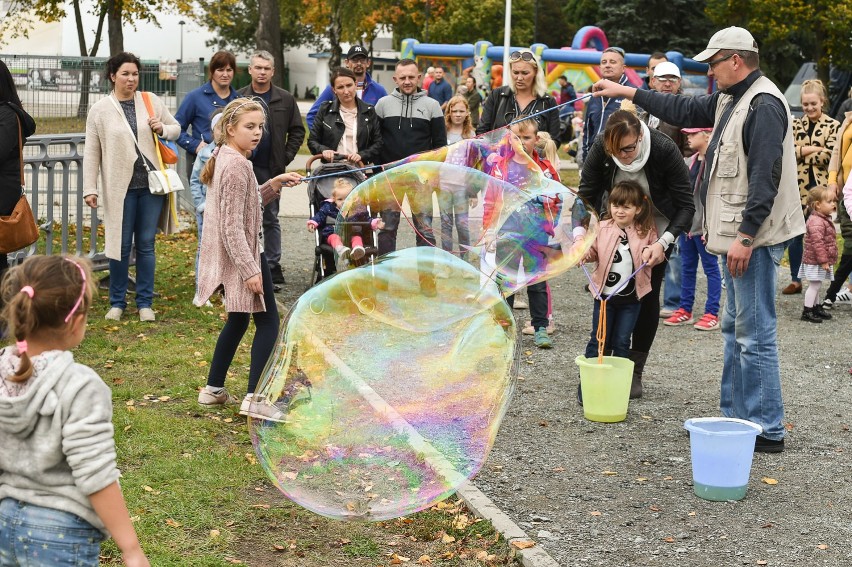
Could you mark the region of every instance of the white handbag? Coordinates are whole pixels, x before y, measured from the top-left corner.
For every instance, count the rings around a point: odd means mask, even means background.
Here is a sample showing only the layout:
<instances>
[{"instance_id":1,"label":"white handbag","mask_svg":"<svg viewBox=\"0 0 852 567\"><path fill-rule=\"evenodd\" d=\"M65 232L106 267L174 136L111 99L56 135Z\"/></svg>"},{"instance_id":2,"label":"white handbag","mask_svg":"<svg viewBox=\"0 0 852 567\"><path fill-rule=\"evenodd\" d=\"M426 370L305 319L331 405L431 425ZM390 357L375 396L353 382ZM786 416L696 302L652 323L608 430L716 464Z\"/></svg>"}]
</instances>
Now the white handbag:
<instances>
[{"instance_id":1,"label":"white handbag","mask_svg":"<svg viewBox=\"0 0 852 567\"><path fill-rule=\"evenodd\" d=\"M166 195L173 192L184 190L184 186L180 177L176 170L164 166L158 144L154 143L155 150L157 154L160 170L154 170L149 166L149 162L142 153L137 140L128 122L120 105L114 97L110 95L110 99L120 113L132 137L148 173L148 186L151 193L157 195Z\"/></svg>"}]
</instances>

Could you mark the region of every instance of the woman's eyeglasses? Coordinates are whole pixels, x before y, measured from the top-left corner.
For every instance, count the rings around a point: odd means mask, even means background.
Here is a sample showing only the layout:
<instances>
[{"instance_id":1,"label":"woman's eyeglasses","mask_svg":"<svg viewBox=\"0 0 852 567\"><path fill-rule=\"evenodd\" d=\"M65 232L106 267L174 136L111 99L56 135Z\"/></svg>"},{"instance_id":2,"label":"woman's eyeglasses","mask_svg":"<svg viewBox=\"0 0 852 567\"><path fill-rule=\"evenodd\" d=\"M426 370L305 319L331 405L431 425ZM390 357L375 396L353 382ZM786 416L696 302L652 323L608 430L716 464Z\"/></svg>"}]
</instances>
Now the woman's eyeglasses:
<instances>
[{"instance_id":1,"label":"woman's eyeglasses","mask_svg":"<svg viewBox=\"0 0 852 567\"><path fill-rule=\"evenodd\" d=\"M515 62L521 60L528 62L536 63L535 57L533 53L528 51L515 51L510 54L509 59L511 62Z\"/></svg>"},{"instance_id":2,"label":"woman's eyeglasses","mask_svg":"<svg viewBox=\"0 0 852 567\"><path fill-rule=\"evenodd\" d=\"M617 152L621 155L627 155L632 153L637 150L638 145L641 140L636 140L638 141L631 145L619 148Z\"/></svg>"}]
</instances>

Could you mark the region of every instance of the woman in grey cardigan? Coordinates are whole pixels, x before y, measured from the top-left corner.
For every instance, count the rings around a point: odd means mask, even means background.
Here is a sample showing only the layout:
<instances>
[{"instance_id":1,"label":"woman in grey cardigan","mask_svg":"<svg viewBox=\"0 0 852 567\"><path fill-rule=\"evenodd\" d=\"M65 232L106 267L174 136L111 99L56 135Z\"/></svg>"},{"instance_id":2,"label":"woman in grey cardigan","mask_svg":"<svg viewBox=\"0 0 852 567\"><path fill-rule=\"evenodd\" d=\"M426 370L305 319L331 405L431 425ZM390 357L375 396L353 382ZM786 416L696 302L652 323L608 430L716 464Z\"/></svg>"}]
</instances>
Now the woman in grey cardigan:
<instances>
[{"instance_id":1,"label":"woman in grey cardigan","mask_svg":"<svg viewBox=\"0 0 852 567\"><path fill-rule=\"evenodd\" d=\"M93 104L87 118L83 173L85 202L95 209L102 198L104 210L105 254L109 259L111 308L105 316L110 320L119 320L127 306L126 298L130 253L135 243L136 255L136 302L141 321L155 321L155 315L152 309L155 266L155 236L161 215L169 205L167 196L152 194L148 186L146 160L150 168L159 168L153 133L173 141L180 135L180 126L156 95L149 93L154 115L149 115L138 88L141 63L134 54L122 52L108 59L106 66L107 74L114 87L110 95Z\"/></svg>"}]
</instances>

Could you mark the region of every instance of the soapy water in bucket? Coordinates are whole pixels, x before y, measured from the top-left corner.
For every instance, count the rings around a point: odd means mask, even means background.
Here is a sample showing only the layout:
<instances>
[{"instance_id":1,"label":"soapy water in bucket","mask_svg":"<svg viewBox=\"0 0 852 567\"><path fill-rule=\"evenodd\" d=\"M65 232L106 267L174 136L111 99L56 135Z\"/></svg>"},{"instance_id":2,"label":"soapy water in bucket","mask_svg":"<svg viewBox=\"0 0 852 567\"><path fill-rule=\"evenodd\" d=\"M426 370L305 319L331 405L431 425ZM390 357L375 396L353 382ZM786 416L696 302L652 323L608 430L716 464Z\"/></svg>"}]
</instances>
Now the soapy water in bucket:
<instances>
[{"instance_id":1,"label":"soapy water in bucket","mask_svg":"<svg viewBox=\"0 0 852 567\"><path fill-rule=\"evenodd\" d=\"M694 493L703 499L715 501L741 500L746 494L753 456L755 440L756 436L762 432L762 427L754 422L731 418L710 417L688 419L683 426L690 432L690 439Z\"/></svg>"}]
</instances>

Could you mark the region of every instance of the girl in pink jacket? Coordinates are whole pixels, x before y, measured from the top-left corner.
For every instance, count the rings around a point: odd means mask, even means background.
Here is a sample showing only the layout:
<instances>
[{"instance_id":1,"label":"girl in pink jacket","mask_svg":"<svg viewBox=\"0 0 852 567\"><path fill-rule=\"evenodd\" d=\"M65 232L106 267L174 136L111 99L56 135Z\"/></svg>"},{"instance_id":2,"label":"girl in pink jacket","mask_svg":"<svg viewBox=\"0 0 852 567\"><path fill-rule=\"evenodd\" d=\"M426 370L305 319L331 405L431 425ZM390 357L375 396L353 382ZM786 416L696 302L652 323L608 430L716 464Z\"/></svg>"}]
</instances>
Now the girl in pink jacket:
<instances>
[{"instance_id":1,"label":"girl in pink jacket","mask_svg":"<svg viewBox=\"0 0 852 567\"><path fill-rule=\"evenodd\" d=\"M633 181L624 181L619 183L610 191L607 218L600 223L598 235L583 261L598 263L592 275L590 291L595 299L591 337L584 354L588 358L597 357L599 344L597 337L601 304L606 304L606 351L611 351L614 356L628 358L633 328L639 313L641 298L651 291L651 267L643 266L643 250L657 239L650 202L639 184Z\"/></svg>"},{"instance_id":2,"label":"girl in pink jacket","mask_svg":"<svg viewBox=\"0 0 852 567\"><path fill-rule=\"evenodd\" d=\"M810 213L807 220L803 254L798 277L808 281L808 286L804 296L804 307L801 320L817 323L833 318L823 308L818 299L822 281L831 281L835 278L833 268L838 259L838 249L836 239L836 230L830 216L837 210L833 192L822 186L815 186L808 193L808 206Z\"/></svg>"},{"instance_id":3,"label":"girl in pink jacket","mask_svg":"<svg viewBox=\"0 0 852 567\"><path fill-rule=\"evenodd\" d=\"M297 173L284 173L259 186L248 157L260 141L266 121L262 104L255 99L239 98L227 104L214 132L214 139L218 146L203 169L200 178L208 187L200 254L197 292L194 301L195 305L203 305L213 293L222 292L228 317L218 339L211 364L207 384L199 394L198 403L207 406L220 406L239 402L224 387L225 378L238 346L248 327L250 318L254 319L256 330L252 345L247 394L241 403L240 413L258 419L282 422L284 415L271 400L254 400L254 392L267 361L273 351L278 334L279 322L270 270L263 252L262 205L278 197L282 185L293 186L302 179Z\"/></svg>"}]
</instances>

